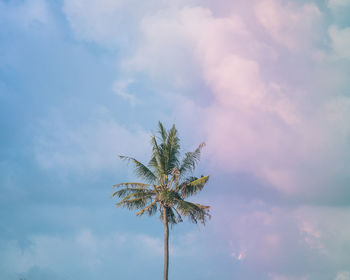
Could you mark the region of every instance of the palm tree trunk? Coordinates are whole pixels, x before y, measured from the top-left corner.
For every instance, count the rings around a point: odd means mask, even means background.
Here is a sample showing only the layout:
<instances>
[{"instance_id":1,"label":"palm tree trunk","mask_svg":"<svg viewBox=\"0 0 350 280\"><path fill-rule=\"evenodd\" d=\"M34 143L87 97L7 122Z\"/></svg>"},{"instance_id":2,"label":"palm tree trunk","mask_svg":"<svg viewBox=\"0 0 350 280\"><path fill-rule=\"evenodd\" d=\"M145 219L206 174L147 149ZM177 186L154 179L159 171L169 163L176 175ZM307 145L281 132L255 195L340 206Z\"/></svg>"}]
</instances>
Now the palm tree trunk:
<instances>
[{"instance_id":1,"label":"palm tree trunk","mask_svg":"<svg viewBox=\"0 0 350 280\"><path fill-rule=\"evenodd\" d=\"M167 211L167 207L163 207L163 215L164 233L164 265L163 280L168 280L168 275L169 257L169 252L168 248L169 240L169 231L168 222Z\"/></svg>"}]
</instances>

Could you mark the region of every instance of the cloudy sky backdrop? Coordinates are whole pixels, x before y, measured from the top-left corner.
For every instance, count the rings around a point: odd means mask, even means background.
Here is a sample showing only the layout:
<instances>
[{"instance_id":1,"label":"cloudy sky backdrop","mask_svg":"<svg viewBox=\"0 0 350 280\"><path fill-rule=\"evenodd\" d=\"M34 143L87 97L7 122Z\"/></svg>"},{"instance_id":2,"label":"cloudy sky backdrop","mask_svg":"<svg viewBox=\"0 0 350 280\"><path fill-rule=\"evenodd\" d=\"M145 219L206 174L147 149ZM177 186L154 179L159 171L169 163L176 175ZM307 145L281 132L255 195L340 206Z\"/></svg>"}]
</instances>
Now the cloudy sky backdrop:
<instances>
[{"instance_id":1,"label":"cloudy sky backdrop","mask_svg":"<svg viewBox=\"0 0 350 280\"><path fill-rule=\"evenodd\" d=\"M210 182L197 200L212 206L212 218L205 228L185 223L174 227L171 233L170 279L197 280L350 280L350 0L295 1L275 0L202 0L148 1L126 0L0 0L0 174L0 277L5 280L59 280L160 279L162 274L162 247L163 229L157 218L139 218L126 210L116 209L110 197L112 184L136 179L131 170L118 159L119 154L130 155L146 162L150 154L150 134L155 132L158 119L168 126L175 123L179 131L184 151L192 150L203 140L206 144L197 174L211 174Z\"/></svg>"}]
</instances>

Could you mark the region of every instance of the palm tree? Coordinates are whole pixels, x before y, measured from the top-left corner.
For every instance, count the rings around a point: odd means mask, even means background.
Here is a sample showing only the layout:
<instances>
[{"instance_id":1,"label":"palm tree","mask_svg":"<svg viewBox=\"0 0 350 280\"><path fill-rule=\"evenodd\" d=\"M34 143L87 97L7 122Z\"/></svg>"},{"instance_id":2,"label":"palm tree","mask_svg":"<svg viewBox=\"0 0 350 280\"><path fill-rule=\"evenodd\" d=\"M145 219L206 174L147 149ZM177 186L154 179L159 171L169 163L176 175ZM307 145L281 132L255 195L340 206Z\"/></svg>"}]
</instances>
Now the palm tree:
<instances>
[{"instance_id":1,"label":"palm tree","mask_svg":"<svg viewBox=\"0 0 350 280\"><path fill-rule=\"evenodd\" d=\"M178 134L174 124L170 130L165 129L160 121L159 124L159 137L152 135L151 139L152 149L151 159L146 166L134 158L125 156L120 156L120 158L132 163L135 169L136 175L145 182L140 183L136 182L122 183L114 185L118 190L112 194L112 197L119 197L119 202L115 205L118 207L125 207L131 210L138 209L137 216L141 216L145 214L152 216L159 210L160 216L164 226L164 273L163 279L168 280L169 252L168 246L169 240L169 224L173 225L183 221L183 217L187 217L192 222L205 224L206 219L210 218L209 211L210 207L187 201L187 198L202 190L210 176L193 177L192 174L200 158L201 150L205 144L201 143L194 152L186 152L180 161L180 147Z\"/></svg>"}]
</instances>

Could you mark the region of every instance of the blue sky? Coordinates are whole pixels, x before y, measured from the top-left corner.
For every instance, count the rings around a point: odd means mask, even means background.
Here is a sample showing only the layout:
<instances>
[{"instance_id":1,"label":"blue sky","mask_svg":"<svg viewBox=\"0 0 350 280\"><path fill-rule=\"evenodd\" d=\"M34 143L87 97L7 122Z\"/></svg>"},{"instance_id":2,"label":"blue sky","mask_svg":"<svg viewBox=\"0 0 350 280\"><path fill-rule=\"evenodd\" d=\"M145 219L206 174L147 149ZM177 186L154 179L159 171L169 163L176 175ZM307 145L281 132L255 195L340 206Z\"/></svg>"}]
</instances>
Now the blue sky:
<instances>
[{"instance_id":1,"label":"blue sky","mask_svg":"<svg viewBox=\"0 0 350 280\"><path fill-rule=\"evenodd\" d=\"M171 230L170 279L346 280L350 278L350 229L346 221L350 219L349 196L350 85L348 77L350 72L350 2L345 0L313 1L294 1L270 0L246 2L242 1L151 1L144 3L122 0L0 1L0 122L2 133L0 140L0 199L1 203L0 258L0 277L6 280L29 279L154 279L162 276L162 226L157 217L139 218L129 211L115 208L110 196L113 184L136 179L130 168L118 159L119 154L130 155L147 162L150 136L155 131L159 119L169 127L173 122L178 127L184 151L193 150L202 140L207 143L197 174L211 174L206 190L197 199L212 206L212 219L205 227L182 223Z\"/></svg>"}]
</instances>

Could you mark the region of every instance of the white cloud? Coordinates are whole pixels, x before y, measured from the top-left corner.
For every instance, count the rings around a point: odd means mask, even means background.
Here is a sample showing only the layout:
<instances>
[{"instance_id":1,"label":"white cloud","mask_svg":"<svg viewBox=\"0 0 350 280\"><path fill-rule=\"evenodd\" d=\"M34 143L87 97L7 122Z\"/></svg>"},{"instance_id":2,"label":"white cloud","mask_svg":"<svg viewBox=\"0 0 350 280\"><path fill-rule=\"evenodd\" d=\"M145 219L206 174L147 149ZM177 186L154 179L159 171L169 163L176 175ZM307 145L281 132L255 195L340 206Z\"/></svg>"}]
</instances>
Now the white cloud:
<instances>
[{"instance_id":1,"label":"white cloud","mask_svg":"<svg viewBox=\"0 0 350 280\"><path fill-rule=\"evenodd\" d=\"M125 21L126 15L123 15L123 5L125 1L121 0L111 1L110 0L100 1L89 0L89 1L74 0L64 1L64 7L63 9L72 28L78 38L89 41L101 41L107 44L114 44L120 40L119 35L123 27L123 18Z\"/></svg>"},{"instance_id":2,"label":"white cloud","mask_svg":"<svg viewBox=\"0 0 350 280\"><path fill-rule=\"evenodd\" d=\"M343 95L345 81L335 73L341 70L328 53L318 46L327 30L322 24L323 16L315 3L302 4L272 0L254 2L251 8L258 21L256 27L241 16L239 11L219 16L206 7L194 6L162 8L139 18L138 48L121 62L121 68L132 77L134 73L143 72L151 79L155 86L170 89L189 89L196 80L210 92L210 98L204 107L193 95L169 97L182 121L188 125L192 120L187 117L192 115L197 128L206 135L209 168L230 173L239 172L253 174L284 194L319 201L331 200L344 190L344 182L349 174L347 149L350 132L350 99ZM215 221L217 230L231 243L230 248L234 258L269 273L273 279L310 279L303 263L317 271L320 265L326 266L335 273L344 269L350 256L342 248L350 243L348 229L340 222L349 219L348 209L324 208L290 208L276 207L260 201L246 202L230 199L219 204L225 207ZM329 31L334 49L339 57L346 57L347 31L332 26ZM322 52L326 57L322 60L310 59L311 54ZM159 241L149 240L150 245ZM295 270L295 275L289 272Z\"/></svg>"},{"instance_id":3,"label":"white cloud","mask_svg":"<svg viewBox=\"0 0 350 280\"><path fill-rule=\"evenodd\" d=\"M162 256L163 252L164 252L163 245L163 240L159 238L150 237L150 236L142 234L141 234L136 237L138 238L141 245L147 248L154 254L156 254ZM171 254L171 251L170 252Z\"/></svg>"},{"instance_id":4,"label":"white cloud","mask_svg":"<svg viewBox=\"0 0 350 280\"><path fill-rule=\"evenodd\" d=\"M113 90L117 95L130 102L131 105L135 105L137 101L136 96L131 93L128 91L128 87L135 81L132 79L125 79L127 80L123 80L115 81L113 85Z\"/></svg>"},{"instance_id":5,"label":"white cloud","mask_svg":"<svg viewBox=\"0 0 350 280\"><path fill-rule=\"evenodd\" d=\"M347 7L345 6L350 6L350 0L329 0L328 2L328 6L333 9L338 8Z\"/></svg>"},{"instance_id":6,"label":"white cloud","mask_svg":"<svg viewBox=\"0 0 350 280\"><path fill-rule=\"evenodd\" d=\"M243 251L239 252L236 253L234 252L232 253L232 257L233 257L239 261L241 261L245 259L246 257L246 253Z\"/></svg>"},{"instance_id":7,"label":"white cloud","mask_svg":"<svg viewBox=\"0 0 350 280\"><path fill-rule=\"evenodd\" d=\"M334 25L331 25L329 29L329 35L331 39L331 44L336 57L342 59L350 59L350 27L344 28L340 28Z\"/></svg>"},{"instance_id":8,"label":"white cloud","mask_svg":"<svg viewBox=\"0 0 350 280\"><path fill-rule=\"evenodd\" d=\"M47 3L43 0L30 0L32 1L10 2L0 2L0 12L1 18L5 18L23 27L27 27L33 24L37 23L44 24L49 24L51 17L50 12Z\"/></svg>"},{"instance_id":9,"label":"white cloud","mask_svg":"<svg viewBox=\"0 0 350 280\"><path fill-rule=\"evenodd\" d=\"M163 241L162 237L156 237L146 234L142 234L130 232L116 232L98 233L88 228L81 228L76 231L71 233L49 234L38 234L27 236L29 245L25 248L21 248L16 240L1 241L0 264L0 269L2 276L7 275L11 275L7 279L12 279L17 276L22 274L25 279L33 270L47 271L58 279L69 279L77 275L85 279L95 279L117 273L125 273L136 266L144 268L147 267L158 271L162 267L154 264L161 263L163 259ZM182 236L172 236L170 242L170 254L173 261L178 260L182 261L187 257L191 258L198 255L198 251L192 252L192 250L199 250L202 246L202 244L182 240L194 233L189 233ZM195 241L192 237L191 241Z\"/></svg>"},{"instance_id":10,"label":"white cloud","mask_svg":"<svg viewBox=\"0 0 350 280\"><path fill-rule=\"evenodd\" d=\"M70 126L60 119L53 119L44 121L38 132L35 145L35 158L40 166L47 169L60 168L60 170L67 170L82 172L89 170L113 170L120 164L119 155L126 155L135 157L141 160L145 158L145 151L148 151L148 146L150 134L138 127L125 127L108 117L98 116L97 117L86 121L77 127Z\"/></svg>"},{"instance_id":11,"label":"white cloud","mask_svg":"<svg viewBox=\"0 0 350 280\"><path fill-rule=\"evenodd\" d=\"M338 164L332 163L331 167L325 163L331 158L336 160L335 154L326 147L333 141L340 141L346 137L341 128L335 129L334 112L326 102L332 103L332 97L309 113L305 108L310 107L309 99L315 94L297 85L276 81L274 77L266 75L264 67L282 67L285 61L276 61L276 47L254 36L257 31L250 28L239 15L233 14L227 17L215 17L209 9L201 7L186 7L175 10L164 10L144 18L141 23L140 47L132 57L125 59L121 67L130 73L144 71L158 85L165 85L186 88L196 79L205 84L212 94L213 100L207 108L189 109L203 114L200 127L207 133L208 150L215 159L211 161L216 166L232 171L252 172L264 179L280 191L288 194L313 193L316 188L325 188L339 173ZM297 48L312 53L316 38L309 34L317 33L316 23L320 20L321 15L316 6L312 4L299 7L295 4L283 5L278 1L260 2L255 9L256 13L269 12L287 14L274 20L271 32L276 40L288 48ZM293 75L298 75L299 69L293 68L287 70ZM322 174L328 178L315 179L315 174ZM292 45L304 41L305 37L310 43L299 45ZM347 114L348 108L343 109L341 119ZM284 41L284 34L294 42ZM285 31L284 25L291 25L290 30ZM183 111L182 101L178 106ZM346 147L345 141L342 146L339 150ZM314 172L304 172L311 168ZM306 21L308 28L303 28Z\"/></svg>"},{"instance_id":12,"label":"white cloud","mask_svg":"<svg viewBox=\"0 0 350 280\"><path fill-rule=\"evenodd\" d=\"M278 274L270 274L270 279L273 280L306 280L310 279L309 277L305 276L293 276Z\"/></svg>"},{"instance_id":13,"label":"white cloud","mask_svg":"<svg viewBox=\"0 0 350 280\"><path fill-rule=\"evenodd\" d=\"M249 267L254 267L261 275L269 274L275 277L274 279L320 279L318 273L326 271L331 275L335 275L339 271L345 270L350 264L350 254L347 249L350 244L350 227L343 223L350 218L350 207L304 206L278 206L258 200L248 202L244 199L227 195L223 197L217 197L212 205L213 212L212 227L216 234L226 240L234 258L242 260ZM330 279L326 277L321 279Z\"/></svg>"},{"instance_id":14,"label":"white cloud","mask_svg":"<svg viewBox=\"0 0 350 280\"><path fill-rule=\"evenodd\" d=\"M302 50L305 51L305 47L312 43L320 35L314 32L315 28L320 21L321 13L317 6L313 3L309 3L301 5L297 5L290 1L285 4L281 1L277 0L265 0L258 3L255 9L256 14L258 19L265 28L272 38L289 49L292 50L297 50L304 46Z\"/></svg>"},{"instance_id":15,"label":"white cloud","mask_svg":"<svg viewBox=\"0 0 350 280\"><path fill-rule=\"evenodd\" d=\"M272 186L283 193L291 195L305 195L314 199L316 190L327 200L334 189L334 181L349 173L344 167L348 161L341 152L349 148L346 141L350 133L348 123L341 121L350 118L348 98L333 94L344 89L345 79L336 74L337 65L331 65L328 53L323 60L310 60L310 56L325 52L317 47L328 30L322 30L323 16L315 3L282 2L278 0L255 1L249 7L257 19L256 26L240 15L239 8L222 16L213 13L211 9L197 5L184 5L181 1L173 5L152 2L148 7L140 6L131 15L135 28L132 32L136 43L120 63L121 70L131 77L140 72L146 73L156 87L164 89L164 100L179 101L173 104L175 109L186 115L196 112L202 116L196 126L207 136L208 150L214 167L231 172L249 172L266 181ZM97 4L93 0L90 8L80 0L65 1L65 10L74 30L84 37L103 43L106 38L117 37L118 28L112 30L110 26L120 26L111 19L128 10L132 5L122 1L110 3L106 0L105 7L93 9ZM335 52L340 57L347 57L347 30L331 27L329 31ZM204 108L187 93L198 89L196 85L204 86L210 94L210 100ZM115 88L118 93L132 103L136 97L125 90L129 82L116 81ZM183 98L171 97L171 92L182 92ZM270 35L273 40L267 39L265 32ZM336 189L344 188L340 182ZM290 55L282 56L287 50ZM313 85L311 80L319 81ZM140 8L146 11L140 14Z\"/></svg>"},{"instance_id":16,"label":"white cloud","mask_svg":"<svg viewBox=\"0 0 350 280\"><path fill-rule=\"evenodd\" d=\"M340 271L342 272L338 272L335 279L333 280L350 280L350 272L348 271Z\"/></svg>"},{"instance_id":17,"label":"white cloud","mask_svg":"<svg viewBox=\"0 0 350 280\"><path fill-rule=\"evenodd\" d=\"M90 0L86 1L80 0L65 0L63 10L77 38L83 40L96 42L107 47L125 46L128 50L131 46L131 43L138 39L139 33L139 24L143 19L151 14L154 14L163 9L175 9L184 3L189 4L192 2L180 0L169 2L162 0L141 1L133 0Z\"/></svg>"},{"instance_id":18,"label":"white cloud","mask_svg":"<svg viewBox=\"0 0 350 280\"><path fill-rule=\"evenodd\" d=\"M24 275L30 272L33 268L38 267L42 270L52 271L53 275L64 278L68 276L71 277L77 273L84 275L85 279L96 279L96 275L101 274L108 267L110 270L117 262L120 268L123 263L137 259L139 255L144 255L143 261L149 260L162 254L158 247L162 244L160 240L146 235L113 232L103 235L98 235L90 230L85 228L78 231L70 235L35 235L28 237L30 242L30 247L23 249L20 248L16 241L9 241L2 245L3 250L0 255L1 263L0 268L2 272L10 272L19 275ZM129 259L125 260L125 254L129 254Z\"/></svg>"}]
</instances>

